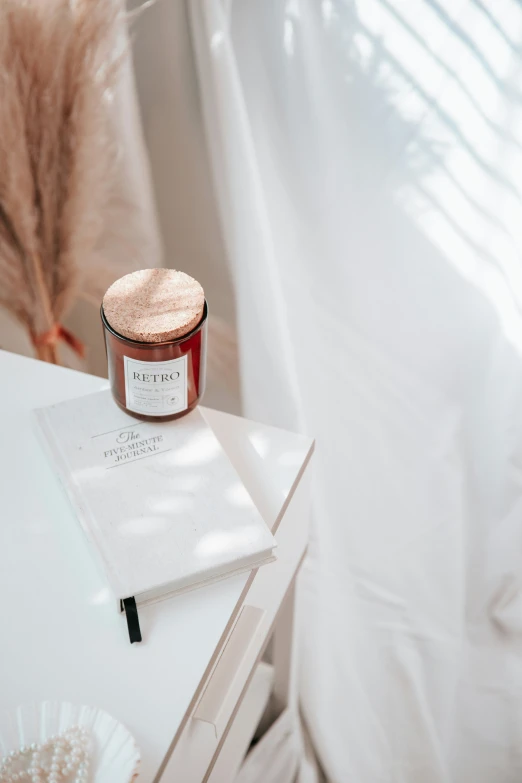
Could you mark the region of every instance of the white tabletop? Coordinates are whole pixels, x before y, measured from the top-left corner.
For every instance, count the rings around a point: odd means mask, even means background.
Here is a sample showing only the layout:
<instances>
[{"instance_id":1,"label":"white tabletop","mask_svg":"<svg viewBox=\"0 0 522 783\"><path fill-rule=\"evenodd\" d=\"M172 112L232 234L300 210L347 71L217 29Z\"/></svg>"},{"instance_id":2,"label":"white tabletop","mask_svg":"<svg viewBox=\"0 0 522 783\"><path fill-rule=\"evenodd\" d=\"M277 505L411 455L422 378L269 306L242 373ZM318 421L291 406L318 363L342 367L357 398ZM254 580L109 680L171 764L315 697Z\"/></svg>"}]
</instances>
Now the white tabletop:
<instances>
[{"instance_id":1,"label":"white tabletop","mask_svg":"<svg viewBox=\"0 0 522 783\"><path fill-rule=\"evenodd\" d=\"M30 409L106 388L108 381L0 351L0 698L0 707L9 709L23 703L46 700L61 700L101 707L127 726L135 737L143 755L140 780L148 783L154 779L240 596L249 575L235 577L143 609L140 614L144 643L130 646L124 619L116 613L115 602L88 551L83 535L66 498L35 436ZM310 439L210 410L208 418L268 524L272 525L310 450Z\"/></svg>"}]
</instances>

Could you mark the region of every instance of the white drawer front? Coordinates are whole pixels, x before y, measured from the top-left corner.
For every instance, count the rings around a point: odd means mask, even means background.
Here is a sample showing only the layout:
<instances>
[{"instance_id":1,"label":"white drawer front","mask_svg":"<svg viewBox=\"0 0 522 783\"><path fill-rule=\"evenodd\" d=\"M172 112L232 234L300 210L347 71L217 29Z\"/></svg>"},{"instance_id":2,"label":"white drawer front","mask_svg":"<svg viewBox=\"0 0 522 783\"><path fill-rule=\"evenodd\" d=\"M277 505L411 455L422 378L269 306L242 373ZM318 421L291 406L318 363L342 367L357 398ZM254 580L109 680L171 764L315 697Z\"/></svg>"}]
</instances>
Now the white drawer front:
<instances>
[{"instance_id":1,"label":"white drawer front","mask_svg":"<svg viewBox=\"0 0 522 783\"><path fill-rule=\"evenodd\" d=\"M308 467L302 478L275 533L278 545L277 560L258 569L245 596L236 621L204 686L200 697L177 742L161 779L162 783L200 783L204 780L215 753L220 748L230 722L238 708L242 696L270 635L278 611L290 586L306 548L308 533L310 472Z\"/></svg>"},{"instance_id":2,"label":"white drawer front","mask_svg":"<svg viewBox=\"0 0 522 783\"><path fill-rule=\"evenodd\" d=\"M226 737L225 741L208 779L208 783L233 783L249 748L251 742L268 702L272 688L273 680L273 667L268 664L262 662L256 668L255 672L243 698L240 708Z\"/></svg>"},{"instance_id":3,"label":"white drawer front","mask_svg":"<svg viewBox=\"0 0 522 783\"><path fill-rule=\"evenodd\" d=\"M194 713L194 719L208 723L214 727L216 738L221 737L239 699L246 680L250 673L249 666L252 659L256 657L263 642L266 631L264 624L265 610L245 604L242 608L236 623L213 671Z\"/></svg>"}]
</instances>

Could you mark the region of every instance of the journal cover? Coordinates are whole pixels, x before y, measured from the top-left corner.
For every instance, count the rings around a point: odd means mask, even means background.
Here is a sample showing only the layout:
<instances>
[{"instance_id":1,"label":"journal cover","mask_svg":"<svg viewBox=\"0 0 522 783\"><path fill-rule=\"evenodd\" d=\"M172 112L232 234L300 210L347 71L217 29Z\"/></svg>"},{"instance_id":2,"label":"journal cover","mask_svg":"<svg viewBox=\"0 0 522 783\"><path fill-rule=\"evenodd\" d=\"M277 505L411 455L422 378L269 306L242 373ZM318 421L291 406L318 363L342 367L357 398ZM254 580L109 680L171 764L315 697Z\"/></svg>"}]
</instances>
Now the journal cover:
<instances>
[{"instance_id":1,"label":"journal cover","mask_svg":"<svg viewBox=\"0 0 522 783\"><path fill-rule=\"evenodd\" d=\"M121 600L134 596L138 604L156 600L258 565L272 558L276 542L199 407L176 421L158 423L142 422L127 415L116 406L108 390L35 410L37 421L60 481L68 493L84 531L97 552L116 597Z\"/></svg>"}]
</instances>

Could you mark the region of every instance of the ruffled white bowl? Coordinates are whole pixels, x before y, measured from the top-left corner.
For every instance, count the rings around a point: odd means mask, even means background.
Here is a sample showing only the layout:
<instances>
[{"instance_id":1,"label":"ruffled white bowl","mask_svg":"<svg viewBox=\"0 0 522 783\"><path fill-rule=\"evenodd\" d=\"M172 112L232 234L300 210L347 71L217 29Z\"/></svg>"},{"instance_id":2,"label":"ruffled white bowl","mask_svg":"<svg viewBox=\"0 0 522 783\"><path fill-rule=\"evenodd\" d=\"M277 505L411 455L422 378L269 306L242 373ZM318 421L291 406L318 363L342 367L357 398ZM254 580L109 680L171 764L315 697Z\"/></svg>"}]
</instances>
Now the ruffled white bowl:
<instances>
[{"instance_id":1,"label":"ruffled white bowl","mask_svg":"<svg viewBox=\"0 0 522 783\"><path fill-rule=\"evenodd\" d=\"M137 777L140 763L140 754L134 739L124 726L102 710L86 706L76 706L68 703L44 702L39 704L24 705L11 712L0 712L0 758L12 751L35 742L41 743L75 725L81 725L88 729L91 734L93 747L90 762L91 773L89 783L124 783L128 783Z\"/></svg>"}]
</instances>

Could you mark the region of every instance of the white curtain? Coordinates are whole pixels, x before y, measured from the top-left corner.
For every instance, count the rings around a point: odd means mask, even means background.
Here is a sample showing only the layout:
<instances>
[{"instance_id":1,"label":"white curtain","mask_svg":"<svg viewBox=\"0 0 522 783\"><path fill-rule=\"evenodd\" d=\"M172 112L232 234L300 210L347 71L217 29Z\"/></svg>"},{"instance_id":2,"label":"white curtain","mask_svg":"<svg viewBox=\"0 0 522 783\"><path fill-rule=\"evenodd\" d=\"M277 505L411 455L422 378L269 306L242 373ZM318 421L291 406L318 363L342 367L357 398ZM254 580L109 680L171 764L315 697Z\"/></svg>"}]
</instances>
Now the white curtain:
<instances>
[{"instance_id":1,"label":"white curtain","mask_svg":"<svg viewBox=\"0 0 522 783\"><path fill-rule=\"evenodd\" d=\"M236 289L245 414L277 425L303 429L316 436L314 531L300 586L302 611L300 697L305 721L328 780L336 783L513 783L522 777L522 7L516 0L204 0L190 0L192 29L216 191ZM260 745L245 779L285 783L310 777L296 715L275 737Z\"/></svg>"}]
</instances>

